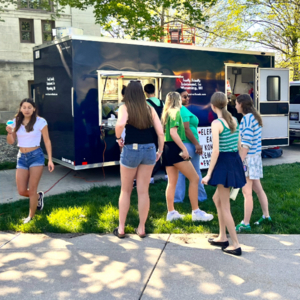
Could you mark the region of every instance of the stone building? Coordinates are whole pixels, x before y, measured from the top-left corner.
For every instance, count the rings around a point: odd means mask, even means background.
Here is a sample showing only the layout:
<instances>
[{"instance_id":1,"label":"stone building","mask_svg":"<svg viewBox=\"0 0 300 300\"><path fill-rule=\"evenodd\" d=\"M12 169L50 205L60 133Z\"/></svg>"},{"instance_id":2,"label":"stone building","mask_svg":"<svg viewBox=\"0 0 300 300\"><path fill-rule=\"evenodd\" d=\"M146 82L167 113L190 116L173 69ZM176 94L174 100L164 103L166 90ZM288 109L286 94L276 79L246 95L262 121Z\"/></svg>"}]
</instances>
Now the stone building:
<instances>
[{"instance_id":1,"label":"stone building","mask_svg":"<svg viewBox=\"0 0 300 300\"><path fill-rule=\"evenodd\" d=\"M82 11L68 7L64 11L60 18L50 22L51 16L51 12L46 11L38 7L32 7L32 0L22 0L19 7L10 6L1 13L1 19L5 21L0 23L0 123L4 123L16 113L19 104L22 99L26 97L31 97L32 84L34 84L33 69L33 47L53 39L52 32L52 28L61 27L74 27L83 29L84 35L100 36L100 26L95 24L95 20L92 8Z\"/></svg>"}]
</instances>

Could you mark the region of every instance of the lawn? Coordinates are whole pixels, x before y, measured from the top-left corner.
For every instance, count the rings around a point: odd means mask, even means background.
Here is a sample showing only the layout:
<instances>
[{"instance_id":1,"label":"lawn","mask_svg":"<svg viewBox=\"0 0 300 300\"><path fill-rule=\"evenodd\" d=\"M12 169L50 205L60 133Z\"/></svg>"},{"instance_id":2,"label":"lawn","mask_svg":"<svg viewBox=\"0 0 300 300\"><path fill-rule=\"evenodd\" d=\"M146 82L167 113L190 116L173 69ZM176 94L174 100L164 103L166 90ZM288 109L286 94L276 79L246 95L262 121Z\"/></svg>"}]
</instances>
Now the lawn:
<instances>
[{"instance_id":1,"label":"lawn","mask_svg":"<svg viewBox=\"0 0 300 300\"><path fill-rule=\"evenodd\" d=\"M6 129L4 128L6 128L6 124L0 123L0 135L6 135L7 133Z\"/></svg>"},{"instance_id":2,"label":"lawn","mask_svg":"<svg viewBox=\"0 0 300 300\"><path fill-rule=\"evenodd\" d=\"M95 187L88 191L67 193L53 196L45 197L45 206L43 211L37 213L35 219L27 225L22 224L22 219L28 215L28 200L23 200L9 204L0 205L0 230L9 231L7 230L36 233L46 232L67 233L110 233L118 224L118 200L120 187ZM281 234L300 234L300 185L300 163L286 165L265 167L264 172L265 177L262 182L269 199L269 203L273 224L260 227L256 227L252 224L252 233ZM215 189L211 187L206 187L208 200L201 204L200 208L213 214L215 218L210 222L192 222L190 204L188 198L181 204L176 204L175 208L181 213L187 214L185 219L174 222L166 222L166 210L165 195L166 181L159 181L150 187L151 206L146 227L147 233L218 233L218 224L216 210L211 199ZM126 233L133 233L135 228L138 224L137 197L136 190L133 190L130 209L127 220ZM240 192L236 201L232 201L232 213L236 223L240 222L243 217L243 198ZM252 223L260 218L261 212L258 200L255 195Z\"/></svg>"}]
</instances>

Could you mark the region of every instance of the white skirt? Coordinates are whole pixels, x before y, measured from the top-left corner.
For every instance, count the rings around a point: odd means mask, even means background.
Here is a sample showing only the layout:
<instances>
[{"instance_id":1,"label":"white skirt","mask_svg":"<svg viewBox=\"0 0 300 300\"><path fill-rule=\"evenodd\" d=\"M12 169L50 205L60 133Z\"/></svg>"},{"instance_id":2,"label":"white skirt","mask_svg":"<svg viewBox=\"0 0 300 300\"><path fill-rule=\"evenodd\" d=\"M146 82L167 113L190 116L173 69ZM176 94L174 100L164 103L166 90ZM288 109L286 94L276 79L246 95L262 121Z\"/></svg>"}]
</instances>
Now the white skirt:
<instances>
[{"instance_id":1,"label":"white skirt","mask_svg":"<svg viewBox=\"0 0 300 300\"><path fill-rule=\"evenodd\" d=\"M252 155L246 156L246 157L243 163L245 174L245 176L252 180L258 180L262 178L263 178L263 170L261 154L260 153L258 154Z\"/></svg>"}]
</instances>

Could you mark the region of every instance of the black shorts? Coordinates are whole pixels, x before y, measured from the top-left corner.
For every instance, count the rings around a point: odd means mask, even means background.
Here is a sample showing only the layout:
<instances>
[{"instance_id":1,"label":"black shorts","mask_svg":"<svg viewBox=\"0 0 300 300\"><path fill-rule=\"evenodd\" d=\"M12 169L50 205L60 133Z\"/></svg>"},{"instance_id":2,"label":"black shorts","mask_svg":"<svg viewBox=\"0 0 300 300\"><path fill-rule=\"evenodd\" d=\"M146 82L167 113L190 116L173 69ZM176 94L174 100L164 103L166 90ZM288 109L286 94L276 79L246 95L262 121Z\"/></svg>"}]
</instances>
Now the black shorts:
<instances>
[{"instance_id":1,"label":"black shorts","mask_svg":"<svg viewBox=\"0 0 300 300\"><path fill-rule=\"evenodd\" d=\"M177 163L184 161L184 159L178 154L182 151L178 145L174 142L165 142L162 157L162 163L164 167L172 166Z\"/></svg>"}]
</instances>

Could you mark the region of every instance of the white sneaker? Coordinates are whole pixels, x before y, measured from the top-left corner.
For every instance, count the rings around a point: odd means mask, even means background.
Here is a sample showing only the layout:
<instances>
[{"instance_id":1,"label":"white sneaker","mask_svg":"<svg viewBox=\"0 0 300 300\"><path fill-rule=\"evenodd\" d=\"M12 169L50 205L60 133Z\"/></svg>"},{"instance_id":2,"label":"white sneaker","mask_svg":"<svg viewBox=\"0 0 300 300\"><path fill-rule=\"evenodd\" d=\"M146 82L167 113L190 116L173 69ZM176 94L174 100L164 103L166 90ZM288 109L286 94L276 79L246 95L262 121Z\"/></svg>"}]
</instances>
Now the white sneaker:
<instances>
[{"instance_id":1,"label":"white sneaker","mask_svg":"<svg viewBox=\"0 0 300 300\"><path fill-rule=\"evenodd\" d=\"M169 221L171 221L179 219L182 219L186 216L179 214L179 212L175 210L171 212L168 212L166 220Z\"/></svg>"},{"instance_id":2,"label":"white sneaker","mask_svg":"<svg viewBox=\"0 0 300 300\"><path fill-rule=\"evenodd\" d=\"M206 212L199 209L199 210L195 211L197 212L192 212L192 221L210 221L214 218L212 214L207 214Z\"/></svg>"},{"instance_id":3,"label":"white sneaker","mask_svg":"<svg viewBox=\"0 0 300 300\"><path fill-rule=\"evenodd\" d=\"M25 224L29 223L32 219L32 217L31 219L28 215L28 217L23 219L23 224Z\"/></svg>"}]
</instances>

